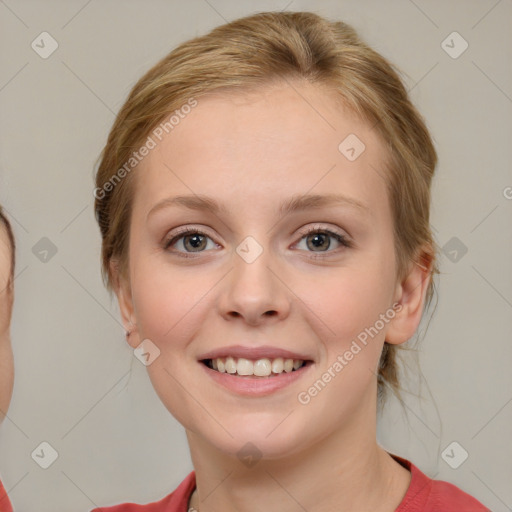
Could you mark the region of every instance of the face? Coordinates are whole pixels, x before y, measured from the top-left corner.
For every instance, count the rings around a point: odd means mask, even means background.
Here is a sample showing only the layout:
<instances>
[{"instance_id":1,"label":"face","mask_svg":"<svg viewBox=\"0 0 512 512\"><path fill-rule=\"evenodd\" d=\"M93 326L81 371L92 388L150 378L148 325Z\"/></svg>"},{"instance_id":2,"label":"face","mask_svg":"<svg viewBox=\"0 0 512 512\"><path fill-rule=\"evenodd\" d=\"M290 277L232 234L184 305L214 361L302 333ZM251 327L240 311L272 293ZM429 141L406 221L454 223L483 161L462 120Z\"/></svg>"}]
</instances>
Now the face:
<instances>
[{"instance_id":1,"label":"face","mask_svg":"<svg viewBox=\"0 0 512 512\"><path fill-rule=\"evenodd\" d=\"M10 335L10 323L13 299L12 290L9 285L12 269L12 248L4 225L0 223L0 422L6 413L10 402L13 386L14 371Z\"/></svg>"},{"instance_id":2,"label":"face","mask_svg":"<svg viewBox=\"0 0 512 512\"><path fill-rule=\"evenodd\" d=\"M137 170L130 234L128 280L122 281L118 294L124 321L134 326L129 341L135 347L147 338L161 353L147 368L154 387L167 409L197 438L223 453L234 454L250 441L268 458L279 458L307 448L330 435L374 433L377 367L384 340L400 344L411 336L420 318L418 311L424 290L419 280L399 283L396 278L392 216L384 179L385 150L375 131L341 107L332 94L316 87L297 84L261 88L257 92L201 97L192 112L148 155ZM352 133L351 140L343 155L338 146ZM391 309L394 302L402 302L400 314ZM296 361L297 369L291 372L287 358ZM355 135L366 146L361 152Z\"/></svg>"}]
</instances>

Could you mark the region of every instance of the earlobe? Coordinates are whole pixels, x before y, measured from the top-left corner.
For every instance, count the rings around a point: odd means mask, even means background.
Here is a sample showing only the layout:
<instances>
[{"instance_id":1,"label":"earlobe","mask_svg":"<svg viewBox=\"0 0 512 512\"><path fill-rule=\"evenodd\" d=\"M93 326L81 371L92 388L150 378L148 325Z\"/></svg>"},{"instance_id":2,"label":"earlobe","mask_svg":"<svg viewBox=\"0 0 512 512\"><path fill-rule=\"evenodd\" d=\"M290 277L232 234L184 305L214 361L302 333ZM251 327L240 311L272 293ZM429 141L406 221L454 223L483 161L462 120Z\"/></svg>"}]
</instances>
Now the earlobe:
<instances>
[{"instance_id":1,"label":"earlobe","mask_svg":"<svg viewBox=\"0 0 512 512\"><path fill-rule=\"evenodd\" d=\"M426 295L431 278L433 260L425 252L417 260L412 262L407 274L397 286L395 297L395 302L400 304L401 308L390 323L386 335L386 341L391 344L400 344L409 340L415 333L420 323L425 304Z\"/></svg>"},{"instance_id":2,"label":"earlobe","mask_svg":"<svg viewBox=\"0 0 512 512\"><path fill-rule=\"evenodd\" d=\"M128 281L120 272L117 262L110 262L110 268L113 288L117 298L124 328L127 342L134 348L139 345L139 337L135 317L130 285Z\"/></svg>"}]
</instances>

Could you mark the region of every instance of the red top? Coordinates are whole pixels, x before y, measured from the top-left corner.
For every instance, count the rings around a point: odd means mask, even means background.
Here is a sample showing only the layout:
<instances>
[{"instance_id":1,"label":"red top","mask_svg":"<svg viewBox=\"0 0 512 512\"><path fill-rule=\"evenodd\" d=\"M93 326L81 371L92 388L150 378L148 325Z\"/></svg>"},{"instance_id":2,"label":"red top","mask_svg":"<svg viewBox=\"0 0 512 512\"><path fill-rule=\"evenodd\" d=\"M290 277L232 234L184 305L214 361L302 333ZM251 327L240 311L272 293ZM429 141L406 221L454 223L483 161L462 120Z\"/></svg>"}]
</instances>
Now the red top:
<instances>
[{"instance_id":1,"label":"red top","mask_svg":"<svg viewBox=\"0 0 512 512\"><path fill-rule=\"evenodd\" d=\"M411 481L406 494L395 512L492 512L475 499L452 484L442 481L430 479L408 460L394 455L391 456L411 472ZM102 507L91 512L187 512L188 501L195 488L195 473L191 472L175 491L160 501L145 505L139 505L127 503L111 507Z\"/></svg>"},{"instance_id":2,"label":"red top","mask_svg":"<svg viewBox=\"0 0 512 512\"><path fill-rule=\"evenodd\" d=\"M1 481L0 482L0 512L13 512L12 506L6 491Z\"/></svg>"}]
</instances>

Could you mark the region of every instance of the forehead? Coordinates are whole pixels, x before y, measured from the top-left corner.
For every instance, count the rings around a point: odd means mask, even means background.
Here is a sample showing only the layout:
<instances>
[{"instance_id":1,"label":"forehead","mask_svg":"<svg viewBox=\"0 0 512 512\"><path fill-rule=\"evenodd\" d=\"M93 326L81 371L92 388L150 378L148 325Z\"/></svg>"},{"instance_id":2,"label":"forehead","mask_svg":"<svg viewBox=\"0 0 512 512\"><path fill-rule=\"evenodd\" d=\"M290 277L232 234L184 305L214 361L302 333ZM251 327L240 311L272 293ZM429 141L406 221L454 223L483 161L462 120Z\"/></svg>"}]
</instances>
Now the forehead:
<instances>
[{"instance_id":1,"label":"forehead","mask_svg":"<svg viewBox=\"0 0 512 512\"><path fill-rule=\"evenodd\" d=\"M332 187L355 188L368 191L377 186L382 193L385 156L385 149L378 135L369 124L344 107L339 96L332 90L311 84L290 82L269 85L248 91L225 91L198 97L196 106L160 140L152 134L156 146L142 162L136 174L136 199L152 197L156 200L170 192L206 193L215 192L216 196L237 192L246 195L259 193L269 198L284 190L291 194L326 191L333 192ZM354 151L360 154L352 158Z\"/></svg>"}]
</instances>

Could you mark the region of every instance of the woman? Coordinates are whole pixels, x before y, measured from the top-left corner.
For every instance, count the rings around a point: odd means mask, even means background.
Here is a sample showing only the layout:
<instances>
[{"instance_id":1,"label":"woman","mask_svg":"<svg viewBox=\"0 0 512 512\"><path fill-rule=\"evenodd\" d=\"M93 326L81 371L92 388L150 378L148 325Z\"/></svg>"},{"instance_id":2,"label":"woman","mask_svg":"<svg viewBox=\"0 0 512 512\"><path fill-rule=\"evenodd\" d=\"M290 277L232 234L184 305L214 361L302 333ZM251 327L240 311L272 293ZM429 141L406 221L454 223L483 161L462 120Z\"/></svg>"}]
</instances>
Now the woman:
<instances>
[{"instance_id":1,"label":"woman","mask_svg":"<svg viewBox=\"0 0 512 512\"><path fill-rule=\"evenodd\" d=\"M10 324L13 302L14 255L15 249L15 244L12 229L0 206L0 422L4 419L9 405L12 393L14 373L13 358L10 337ZM12 507L6 491L0 480L0 512L12 512Z\"/></svg>"},{"instance_id":2,"label":"woman","mask_svg":"<svg viewBox=\"0 0 512 512\"><path fill-rule=\"evenodd\" d=\"M194 470L171 495L150 505L123 504L107 510L118 511L306 510L367 511L484 511L485 507L451 484L430 480L410 462L383 450L376 441L376 413L387 385L399 393L396 348L413 336L433 293L432 275L436 273L436 251L429 224L430 185L437 159L430 135L390 63L362 42L348 24L330 22L312 13L260 13L217 28L209 34L180 45L138 81L119 114L110 133L96 177L96 213L102 236L103 271L108 287L117 294L128 341L147 366L153 386L166 407L186 429Z\"/></svg>"}]
</instances>

